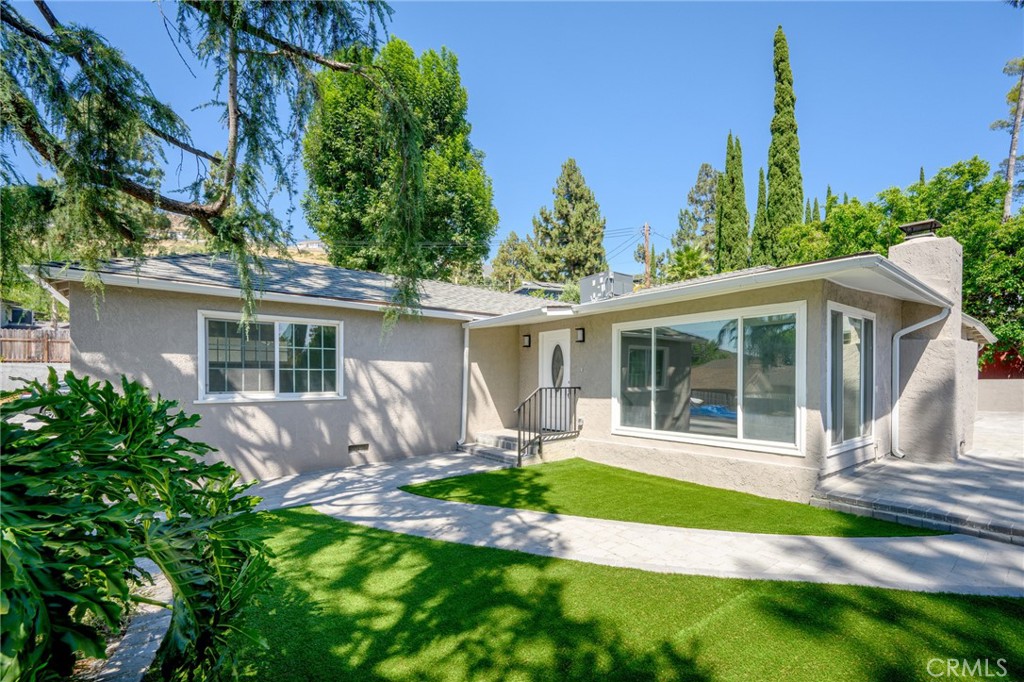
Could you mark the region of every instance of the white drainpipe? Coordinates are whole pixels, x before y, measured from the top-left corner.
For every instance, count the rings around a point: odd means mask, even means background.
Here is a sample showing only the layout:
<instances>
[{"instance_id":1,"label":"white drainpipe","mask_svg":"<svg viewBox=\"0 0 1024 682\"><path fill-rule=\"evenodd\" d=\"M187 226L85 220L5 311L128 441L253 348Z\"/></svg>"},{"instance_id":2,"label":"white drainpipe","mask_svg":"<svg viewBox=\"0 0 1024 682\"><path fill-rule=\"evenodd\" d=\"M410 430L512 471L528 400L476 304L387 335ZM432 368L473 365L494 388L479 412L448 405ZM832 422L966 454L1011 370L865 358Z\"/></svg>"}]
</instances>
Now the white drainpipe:
<instances>
[{"instance_id":1,"label":"white drainpipe","mask_svg":"<svg viewBox=\"0 0 1024 682\"><path fill-rule=\"evenodd\" d=\"M900 389L900 349L899 344L903 336L943 320L950 314L950 308L943 308L939 313L922 321L909 326L898 331L894 334L892 341L892 373L891 378L893 398L890 423L891 429L891 440L892 454L899 458L904 458L905 454L899 449L899 411Z\"/></svg>"},{"instance_id":2,"label":"white drainpipe","mask_svg":"<svg viewBox=\"0 0 1024 682\"><path fill-rule=\"evenodd\" d=\"M468 327L464 327L464 344L463 357L462 380L461 418L460 435L455 445L460 446L465 443L467 435L468 390L469 386L470 358L469 351L469 341L470 331Z\"/></svg>"}]
</instances>

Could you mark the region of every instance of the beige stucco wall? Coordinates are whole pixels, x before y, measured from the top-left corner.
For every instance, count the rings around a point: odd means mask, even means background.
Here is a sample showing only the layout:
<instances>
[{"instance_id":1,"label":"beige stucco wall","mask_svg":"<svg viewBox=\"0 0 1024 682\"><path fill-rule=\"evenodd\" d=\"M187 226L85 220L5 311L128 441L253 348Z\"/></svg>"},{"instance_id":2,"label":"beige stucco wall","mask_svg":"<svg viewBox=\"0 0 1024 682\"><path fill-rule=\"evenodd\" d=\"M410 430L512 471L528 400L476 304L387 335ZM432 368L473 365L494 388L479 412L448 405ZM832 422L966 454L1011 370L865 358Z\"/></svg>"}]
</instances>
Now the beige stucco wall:
<instances>
[{"instance_id":1,"label":"beige stucco wall","mask_svg":"<svg viewBox=\"0 0 1024 682\"><path fill-rule=\"evenodd\" d=\"M1024 379L980 379L978 383L978 393L977 410L982 411L1013 412L1024 415Z\"/></svg>"},{"instance_id":2,"label":"beige stucco wall","mask_svg":"<svg viewBox=\"0 0 1024 682\"><path fill-rule=\"evenodd\" d=\"M516 327L470 330L470 363L469 396L467 411L467 442L473 442L477 434L491 431L516 428L516 417L514 411L519 402L519 370L517 360L519 341Z\"/></svg>"},{"instance_id":3,"label":"beige stucco wall","mask_svg":"<svg viewBox=\"0 0 1024 682\"><path fill-rule=\"evenodd\" d=\"M343 321L345 400L277 402L242 404L198 404L197 310L239 311L239 301L107 286L96 311L92 295L77 284L71 287L72 370L113 381L122 373L179 402L185 411L202 415L200 425L189 437L207 442L220 450L217 456L238 469L246 477L270 478L305 471L327 469L452 449L459 434L462 379L463 331L460 322L432 319L400 322L390 335L382 336L381 317L378 313L312 306L270 303L261 305L260 314ZM369 444L369 450L349 453L349 445Z\"/></svg>"}]
</instances>

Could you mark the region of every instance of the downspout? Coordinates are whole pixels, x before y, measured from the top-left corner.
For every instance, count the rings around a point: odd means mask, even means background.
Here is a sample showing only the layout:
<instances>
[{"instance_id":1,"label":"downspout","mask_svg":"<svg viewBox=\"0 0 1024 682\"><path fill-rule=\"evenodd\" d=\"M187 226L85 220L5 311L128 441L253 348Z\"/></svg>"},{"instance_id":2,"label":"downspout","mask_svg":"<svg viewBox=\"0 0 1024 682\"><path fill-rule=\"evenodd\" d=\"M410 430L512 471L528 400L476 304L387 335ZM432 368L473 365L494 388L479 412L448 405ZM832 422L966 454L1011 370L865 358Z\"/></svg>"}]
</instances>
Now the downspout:
<instances>
[{"instance_id":1,"label":"downspout","mask_svg":"<svg viewBox=\"0 0 1024 682\"><path fill-rule=\"evenodd\" d=\"M455 446L461 446L465 443L467 435L468 392L469 388L470 357L469 352L469 342L470 332L469 328L464 326L464 342L463 357L462 380L461 420L460 435Z\"/></svg>"},{"instance_id":2,"label":"downspout","mask_svg":"<svg viewBox=\"0 0 1024 682\"><path fill-rule=\"evenodd\" d=\"M892 363L891 374L892 394L893 398L890 422L891 432L891 446L893 456L903 459L906 455L899 449L899 411L900 389L900 342L905 335L944 320L950 313L950 308L943 308L939 313L922 321L897 331L892 338Z\"/></svg>"}]
</instances>

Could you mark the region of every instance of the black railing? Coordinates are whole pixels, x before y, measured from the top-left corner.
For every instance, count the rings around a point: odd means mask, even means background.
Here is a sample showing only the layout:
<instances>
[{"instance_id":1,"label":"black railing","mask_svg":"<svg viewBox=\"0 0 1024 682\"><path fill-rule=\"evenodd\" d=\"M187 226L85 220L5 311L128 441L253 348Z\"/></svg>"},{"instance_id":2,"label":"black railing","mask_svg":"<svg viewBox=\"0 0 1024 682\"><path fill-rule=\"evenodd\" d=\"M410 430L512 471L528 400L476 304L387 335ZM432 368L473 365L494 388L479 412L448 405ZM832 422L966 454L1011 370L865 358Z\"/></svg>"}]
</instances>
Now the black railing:
<instances>
[{"instance_id":1,"label":"black railing","mask_svg":"<svg viewBox=\"0 0 1024 682\"><path fill-rule=\"evenodd\" d=\"M579 431L577 412L577 405L580 393L580 387L540 387L518 405L516 409L518 420L517 453L517 465L522 466L523 456L535 447L538 455L542 453L543 441L576 435Z\"/></svg>"}]
</instances>

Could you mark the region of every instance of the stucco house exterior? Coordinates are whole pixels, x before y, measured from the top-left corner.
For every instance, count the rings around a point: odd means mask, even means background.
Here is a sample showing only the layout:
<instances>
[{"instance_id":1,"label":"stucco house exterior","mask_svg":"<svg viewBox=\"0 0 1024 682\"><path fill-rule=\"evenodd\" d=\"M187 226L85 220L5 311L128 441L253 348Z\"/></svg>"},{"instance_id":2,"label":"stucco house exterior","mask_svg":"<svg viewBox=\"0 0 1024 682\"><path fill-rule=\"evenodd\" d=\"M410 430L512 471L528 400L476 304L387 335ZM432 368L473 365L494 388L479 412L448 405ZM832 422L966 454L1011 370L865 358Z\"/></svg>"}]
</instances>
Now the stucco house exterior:
<instances>
[{"instance_id":1,"label":"stucco house exterior","mask_svg":"<svg viewBox=\"0 0 1024 682\"><path fill-rule=\"evenodd\" d=\"M954 239L935 237L933 223L906 225L907 239L884 256L865 254L781 268L752 268L571 305L437 282L423 283L422 315L381 332L391 290L388 277L324 266L269 260L256 322L245 332L239 328L239 289L232 263L199 255L110 262L97 274L104 283L103 300L94 308L82 268L52 264L47 277L71 295L74 371L112 380L123 372L203 416L197 439L205 440L244 475L263 478L468 447L496 434L518 446L537 433L543 459L575 455L623 467L790 500L808 500L820 478L891 454L929 461L952 460L971 447L977 387L977 345L993 341L990 331L961 311L961 248Z\"/></svg>"}]
</instances>

